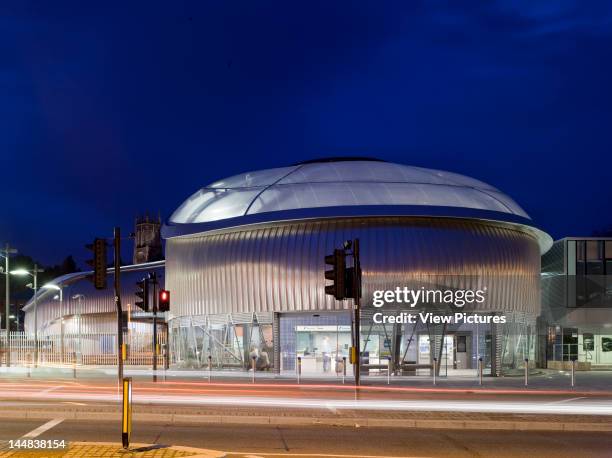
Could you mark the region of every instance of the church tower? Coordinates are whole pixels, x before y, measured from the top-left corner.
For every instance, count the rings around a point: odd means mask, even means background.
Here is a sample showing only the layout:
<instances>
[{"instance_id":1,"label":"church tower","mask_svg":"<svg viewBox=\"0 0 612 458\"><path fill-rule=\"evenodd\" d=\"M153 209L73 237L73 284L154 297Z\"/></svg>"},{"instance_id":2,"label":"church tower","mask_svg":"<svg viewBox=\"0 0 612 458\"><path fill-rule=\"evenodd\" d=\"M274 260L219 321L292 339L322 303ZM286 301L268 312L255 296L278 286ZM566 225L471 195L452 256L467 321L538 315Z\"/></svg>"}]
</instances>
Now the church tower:
<instances>
[{"instance_id":1,"label":"church tower","mask_svg":"<svg viewBox=\"0 0 612 458\"><path fill-rule=\"evenodd\" d=\"M163 259L163 255L160 230L161 228L161 220L159 216L156 220L147 215L144 217L137 217L135 224L135 233L133 259L133 264L137 264L161 260Z\"/></svg>"}]
</instances>

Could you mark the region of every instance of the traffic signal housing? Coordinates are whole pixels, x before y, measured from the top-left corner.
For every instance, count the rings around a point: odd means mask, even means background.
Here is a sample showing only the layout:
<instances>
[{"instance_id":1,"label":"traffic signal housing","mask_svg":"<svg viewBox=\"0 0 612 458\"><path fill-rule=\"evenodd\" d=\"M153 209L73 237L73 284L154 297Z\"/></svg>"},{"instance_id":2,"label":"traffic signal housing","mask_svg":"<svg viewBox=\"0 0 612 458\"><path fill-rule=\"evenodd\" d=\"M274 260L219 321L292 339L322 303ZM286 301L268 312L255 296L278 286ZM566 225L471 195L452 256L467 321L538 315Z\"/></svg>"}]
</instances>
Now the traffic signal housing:
<instances>
[{"instance_id":1,"label":"traffic signal housing","mask_svg":"<svg viewBox=\"0 0 612 458\"><path fill-rule=\"evenodd\" d=\"M334 249L333 254L325 256L325 264L332 266L330 270L325 270L325 280L332 280L332 284L325 286L325 293L334 296L336 300L342 300L346 298L346 255L344 249Z\"/></svg>"},{"instance_id":2,"label":"traffic signal housing","mask_svg":"<svg viewBox=\"0 0 612 458\"><path fill-rule=\"evenodd\" d=\"M163 289L162 288L159 292L158 303L158 311L161 312L165 312L169 311L170 307L170 291Z\"/></svg>"},{"instance_id":3,"label":"traffic signal housing","mask_svg":"<svg viewBox=\"0 0 612 458\"><path fill-rule=\"evenodd\" d=\"M87 246L85 247L93 252L93 259L85 261L90 266L94 269L92 280L96 289L105 289L107 285L106 275L107 273L107 243L106 239L100 238L96 238L92 244L85 245Z\"/></svg>"},{"instance_id":4,"label":"traffic signal housing","mask_svg":"<svg viewBox=\"0 0 612 458\"><path fill-rule=\"evenodd\" d=\"M138 289L135 294L138 297L142 300L135 302L135 305L143 310L143 311L148 312L149 310L149 280L147 277L136 283Z\"/></svg>"}]
</instances>

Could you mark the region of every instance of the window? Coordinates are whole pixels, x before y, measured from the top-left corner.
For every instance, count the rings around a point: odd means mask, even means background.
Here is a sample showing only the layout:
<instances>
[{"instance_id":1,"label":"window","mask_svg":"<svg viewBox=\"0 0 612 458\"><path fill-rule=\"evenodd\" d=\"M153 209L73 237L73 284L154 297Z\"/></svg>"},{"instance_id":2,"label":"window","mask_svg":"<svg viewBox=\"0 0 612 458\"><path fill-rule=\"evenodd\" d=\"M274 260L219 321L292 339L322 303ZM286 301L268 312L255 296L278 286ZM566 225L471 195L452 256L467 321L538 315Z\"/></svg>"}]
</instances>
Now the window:
<instances>
[{"instance_id":1,"label":"window","mask_svg":"<svg viewBox=\"0 0 612 458\"><path fill-rule=\"evenodd\" d=\"M460 353L465 353L467 350L467 336L463 335L458 335L457 338L457 352Z\"/></svg>"},{"instance_id":2,"label":"window","mask_svg":"<svg viewBox=\"0 0 612 458\"><path fill-rule=\"evenodd\" d=\"M577 328L563 328L563 361L572 361L578 359L578 332Z\"/></svg>"},{"instance_id":3,"label":"window","mask_svg":"<svg viewBox=\"0 0 612 458\"><path fill-rule=\"evenodd\" d=\"M583 351L587 352L588 351L594 351L594 343L595 341L593 333L584 333L583 336Z\"/></svg>"},{"instance_id":4,"label":"window","mask_svg":"<svg viewBox=\"0 0 612 458\"><path fill-rule=\"evenodd\" d=\"M576 241L576 275L585 275L585 261L586 241Z\"/></svg>"},{"instance_id":5,"label":"window","mask_svg":"<svg viewBox=\"0 0 612 458\"><path fill-rule=\"evenodd\" d=\"M603 241L598 241L590 240L586 242L586 275L604 275L603 260Z\"/></svg>"},{"instance_id":6,"label":"window","mask_svg":"<svg viewBox=\"0 0 612 458\"><path fill-rule=\"evenodd\" d=\"M612 275L612 240L607 240L609 241L605 241L605 256L606 260L605 273L607 275Z\"/></svg>"}]
</instances>

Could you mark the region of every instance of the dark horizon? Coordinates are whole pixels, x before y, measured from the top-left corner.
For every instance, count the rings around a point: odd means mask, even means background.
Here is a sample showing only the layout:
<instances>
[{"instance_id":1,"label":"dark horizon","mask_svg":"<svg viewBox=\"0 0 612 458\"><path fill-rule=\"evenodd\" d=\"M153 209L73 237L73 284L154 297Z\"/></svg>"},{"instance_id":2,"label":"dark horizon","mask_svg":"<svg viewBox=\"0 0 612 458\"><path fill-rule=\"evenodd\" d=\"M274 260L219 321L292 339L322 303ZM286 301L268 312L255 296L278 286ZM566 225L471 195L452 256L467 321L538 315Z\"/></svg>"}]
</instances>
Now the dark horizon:
<instances>
[{"instance_id":1,"label":"dark horizon","mask_svg":"<svg viewBox=\"0 0 612 458\"><path fill-rule=\"evenodd\" d=\"M112 237L112 226L120 225L125 236L133 231L134 218L147 212L167 218L189 195L210 182L245 171L283 166L323 156L370 156L394 162L461 173L489 183L515 199L540 227L555 237L586 236L610 226L612 142L608 127L612 124L612 6L606 2L567 2L544 5L501 1L488 5L477 3L463 6L390 3L384 5L308 3L308 8L285 3L193 4L129 4L96 8L76 2L1 6L3 55L0 118L4 127L0 139L4 210L0 225L0 238L43 263L56 265L71 253L82 267L87 254L83 245L100 236Z\"/></svg>"}]
</instances>

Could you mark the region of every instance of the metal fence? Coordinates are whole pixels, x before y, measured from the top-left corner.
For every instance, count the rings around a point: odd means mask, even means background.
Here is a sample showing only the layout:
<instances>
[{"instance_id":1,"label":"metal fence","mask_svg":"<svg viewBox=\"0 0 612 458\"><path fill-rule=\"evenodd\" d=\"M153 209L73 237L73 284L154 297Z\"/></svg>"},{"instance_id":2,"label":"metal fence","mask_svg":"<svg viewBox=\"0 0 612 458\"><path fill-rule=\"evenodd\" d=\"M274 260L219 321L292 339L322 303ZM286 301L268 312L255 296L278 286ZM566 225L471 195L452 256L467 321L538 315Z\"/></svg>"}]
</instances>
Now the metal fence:
<instances>
[{"instance_id":1,"label":"metal fence","mask_svg":"<svg viewBox=\"0 0 612 458\"><path fill-rule=\"evenodd\" d=\"M35 339L34 335L21 332L11 332L7 340L6 333L0 334L0 364L23 365L35 364L52 366L57 365L75 364L96 366L101 365L117 365L117 334L108 333L40 335ZM152 366L154 351L152 334L129 332L124 332L123 340L127 347L127 358L123 364L137 366ZM167 336L165 332L157 332L158 365L162 366L164 353L167 349Z\"/></svg>"}]
</instances>

